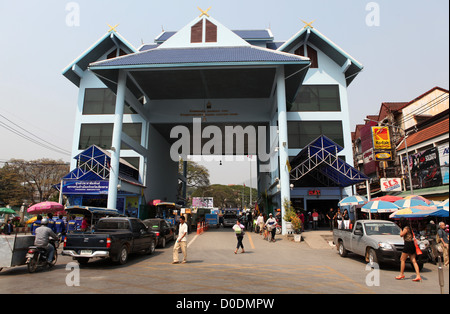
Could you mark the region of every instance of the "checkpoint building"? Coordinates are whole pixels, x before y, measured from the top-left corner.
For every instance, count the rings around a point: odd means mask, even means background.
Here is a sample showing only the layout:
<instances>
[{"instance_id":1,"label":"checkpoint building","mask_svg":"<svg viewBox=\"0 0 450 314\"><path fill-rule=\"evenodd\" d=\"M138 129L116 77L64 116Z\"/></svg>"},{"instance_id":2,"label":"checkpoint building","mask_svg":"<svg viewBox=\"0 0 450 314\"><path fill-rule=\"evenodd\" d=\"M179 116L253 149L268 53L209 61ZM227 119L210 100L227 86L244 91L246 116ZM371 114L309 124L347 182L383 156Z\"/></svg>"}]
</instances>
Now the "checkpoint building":
<instances>
[{"instance_id":1,"label":"checkpoint building","mask_svg":"<svg viewBox=\"0 0 450 314\"><path fill-rule=\"evenodd\" d=\"M113 28L64 69L62 74L79 89L72 153L75 157L71 165L72 173L80 166L80 155L87 150L106 154L106 158L101 158L106 175L93 177L104 181L102 190L96 197L96 205L125 211L129 198L141 205L155 199L176 202L179 197L179 183L186 180L178 171L179 163L173 157L173 146L181 144L192 156L204 153L219 155L250 155L263 151L269 158L258 158L258 191L284 212L282 200L287 199L308 210L335 207L340 199L353 193L351 185L366 178L344 161L352 161L352 147L347 88L364 67L351 56L309 24L285 41L276 41L270 29L231 30L214 19L204 10L201 15L176 32L163 31L152 43L135 48ZM234 144L231 151L225 138L228 127L257 130L258 148L256 153L250 139L245 142L243 149ZM76 195L66 195L80 203L85 202L81 188ZM134 175L132 179L120 173L119 168L126 168ZM83 181L83 177L72 175L71 179ZM217 145L207 145L213 136ZM196 143L195 134L200 135L201 144ZM93 156L89 160L94 164L98 158ZM187 140L181 138L185 133L189 136Z\"/></svg>"}]
</instances>

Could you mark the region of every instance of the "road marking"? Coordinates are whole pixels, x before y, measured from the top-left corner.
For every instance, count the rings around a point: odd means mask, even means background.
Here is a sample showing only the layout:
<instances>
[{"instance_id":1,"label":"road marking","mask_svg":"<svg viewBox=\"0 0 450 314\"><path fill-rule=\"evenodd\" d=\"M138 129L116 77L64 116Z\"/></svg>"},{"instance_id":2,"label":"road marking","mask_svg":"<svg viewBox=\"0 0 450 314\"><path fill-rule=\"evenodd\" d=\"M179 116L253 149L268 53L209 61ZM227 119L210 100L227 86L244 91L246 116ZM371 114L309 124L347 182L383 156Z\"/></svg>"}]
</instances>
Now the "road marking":
<instances>
[{"instance_id":1,"label":"road marking","mask_svg":"<svg viewBox=\"0 0 450 314\"><path fill-rule=\"evenodd\" d=\"M190 245L196 240L199 235L197 235L199 234L195 235L193 239L187 244L187 248L189 248Z\"/></svg>"},{"instance_id":2,"label":"road marking","mask_svg":"<svg viewBox=\"0 0 450 314\"><path fill-rule=\"evenodd\" d=\"M251 236L248 232L247 234L248 234L249 241L252 248L253 249L255 249L255 247Z\"/></svg>"}]
</instances>

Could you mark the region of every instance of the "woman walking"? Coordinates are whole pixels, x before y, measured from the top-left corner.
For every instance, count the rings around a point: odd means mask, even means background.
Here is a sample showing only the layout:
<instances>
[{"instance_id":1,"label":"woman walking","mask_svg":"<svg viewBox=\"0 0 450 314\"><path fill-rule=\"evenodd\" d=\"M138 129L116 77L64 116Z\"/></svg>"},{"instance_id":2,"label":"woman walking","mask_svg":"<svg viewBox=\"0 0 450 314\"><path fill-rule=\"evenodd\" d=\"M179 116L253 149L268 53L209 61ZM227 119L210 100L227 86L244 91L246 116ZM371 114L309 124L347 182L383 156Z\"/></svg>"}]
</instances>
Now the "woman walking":
<instances>
[{"instance_id":1,"label":"woman walking","mask_svg":"<svg viewBox=\"0 0 450 314\"><path fill-rule=\"evenodd\" d=\"M241 253L245 253L244 247L242 241L243 241L244 233L244 227L240 222L238 219L236 223L233 227L233 231L234 229L237 239L237 246L235 251L234 252L236 255L238 250L241 246L242 250Z\"/></svg>"},{"instance_id":2,"label":"woman walking","mask_svg":"<svg viewBox=\"0 0 450 314\"><path fill-rule=\"evenodd\" d=\"M402 254L400 260L401 264L400 269L400 275L394 278L400 280L404 279L405 277L404 273L406 260L409 257L414 267L416 274L416 278L412 280L415 282L420 282L422 281L419 270L419 267L416 260L416 249L414 241L414 234L409 226L405 226L403 230L401 231L400 236L404 238L404 246Z\"/></svg>"}]
</instances>

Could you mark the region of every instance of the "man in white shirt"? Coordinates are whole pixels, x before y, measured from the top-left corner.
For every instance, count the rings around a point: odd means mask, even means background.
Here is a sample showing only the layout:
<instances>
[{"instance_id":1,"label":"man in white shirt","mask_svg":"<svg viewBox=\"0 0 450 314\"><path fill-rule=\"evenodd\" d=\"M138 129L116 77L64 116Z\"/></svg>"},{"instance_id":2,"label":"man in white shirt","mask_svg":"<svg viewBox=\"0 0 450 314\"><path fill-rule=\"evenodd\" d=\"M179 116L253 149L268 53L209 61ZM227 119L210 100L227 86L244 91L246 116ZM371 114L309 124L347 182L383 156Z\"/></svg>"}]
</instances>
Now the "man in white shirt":
<instances>
[{"instance_id":1,"label":"man in white shirt","mask_svg":"<svg viewBox=\"0 0 450 314\"><path fill-rule=\"evenodd\" d=\"M185 222L185 217L181 215L180 220L178 237L177 239L173 249L173 260L172 264L175 264L179 263L178 252L179 249L181 248L183 255L183 259L182 263L186 263L187 255L187 239L188 227L186 223Z\"/></svg>"}]
</instances>

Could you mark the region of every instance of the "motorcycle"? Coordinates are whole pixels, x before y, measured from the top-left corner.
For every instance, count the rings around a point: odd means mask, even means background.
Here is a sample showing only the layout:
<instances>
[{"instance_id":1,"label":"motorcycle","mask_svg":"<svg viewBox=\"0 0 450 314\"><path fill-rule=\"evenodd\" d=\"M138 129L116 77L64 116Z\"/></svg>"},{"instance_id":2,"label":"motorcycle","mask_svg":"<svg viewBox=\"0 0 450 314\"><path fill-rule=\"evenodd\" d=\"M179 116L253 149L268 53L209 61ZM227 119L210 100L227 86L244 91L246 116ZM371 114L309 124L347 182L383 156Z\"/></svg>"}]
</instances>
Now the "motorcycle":
<instances>
[{"instance_id":1,"label":"motorcycle","mask_svg":"<svg viewBox=\"0 0 450 314\"><path fill-rule=\"evenodd\" d=\"M48 252L46 248L39 247L35 246L29 246L26 256L26 262L28 269L29 273L33 273L39 268L43 268L47 266L51 268L56 265L57 259L57 249L59 246L60 241L58 240L50 239L49 244L54 246L54 255L51 263L47 261L48 256Z\"/></svg>"}]
</instances>

